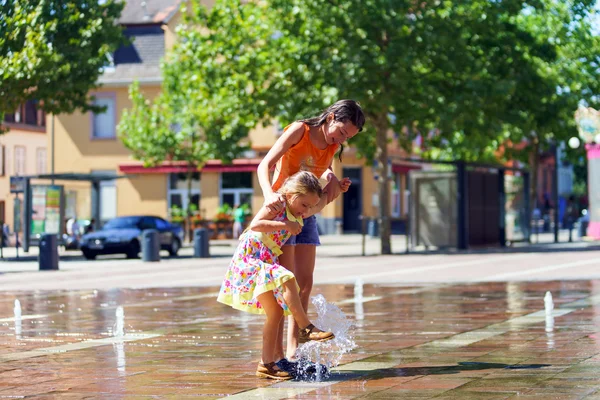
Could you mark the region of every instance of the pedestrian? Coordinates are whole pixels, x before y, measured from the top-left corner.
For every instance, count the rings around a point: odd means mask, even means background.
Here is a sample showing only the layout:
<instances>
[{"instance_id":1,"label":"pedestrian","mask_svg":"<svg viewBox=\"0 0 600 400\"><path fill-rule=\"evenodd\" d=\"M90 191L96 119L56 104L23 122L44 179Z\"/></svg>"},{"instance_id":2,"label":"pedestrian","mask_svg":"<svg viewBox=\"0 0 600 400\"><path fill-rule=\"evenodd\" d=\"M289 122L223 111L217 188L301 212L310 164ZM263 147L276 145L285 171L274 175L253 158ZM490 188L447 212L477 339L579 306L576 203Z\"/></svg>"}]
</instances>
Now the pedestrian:
<instances>
[{"instance_id":1,"label":"pedestrian","mask_svg":"<svg viewBox=\"0 0 600 400\"><path fill-rule=\"evenodd\" d=\"M84 230L84 234L88 234L94 232L95 228L95 218L91 218L91 219L88 225L85 226Z\"/></svg>"},{"instance_id":2,"label":"pedestrian","mask_svg":"<svg viewBox=\"0 0 600 400\"><path fill-rule=\"evenodd\" d=\"M75 214L72 218L67 221L66 230L67 228L67 234L72 237L76 239L77 241L80 235L80 226L77 220L77 216Z\"/></svg>"},{"instance_id":3,"label":"pedestrian","mask_svg":"<svg viewBox=\"0 0 600 400\"><path fill-rule=\"evenodd\" d=\"M233 226L233 238L235 239L239 238L243 231L243 224L245 220L245 211L240 205L236 203L234 207L233 214L234 221Z\"/></svg>"},{"instance_id":4,"label":"pedestrian","mask_svg":"<svg viewBox=\"0 0 600 400\"><path fill-rule=\"evenodd\" d=\"M9 245L10 229L7 223L2 222L1 224L2 228L2 247L6 247Z\"/></svg>"},{"instance_id":5,"label":"pedestrian","mask_svg":"<svg viewBox=\"0 0 600 400\"><path fill-rule=\"evenodd\" d=\"M298 284L293 273L277 262L281 251L281 247L291 235L300 233L303 223L303 217L309 213L311 209L326 201L317 177L308 172L300 172L286 180L278 192L283 197L282 206L277 212L265 205L260 209L241 238L220 290L217 301L243 311L259 314L266 314L267 318L264 325L261 363L257 365L256 376L284 381L294 377L281 369L275 363L275 353L279 328L284 315L292 315L300 327L300 338L304 341L326 341L334 338L333 332L323 332L311 323L300 300Z\"/></svg>"},{"instance_id":6,"label":"pedestrian","mask_svg":"<svg viewBox=\"0 0 600 400\"><path fill-rule=\"evenodd\" d=\"M579 213L575 198L572 194L568 198L566 210L564 218L564 223L565 227L569 230L569 242L573 242L572 236L572 232L575 223L579 217Z\"/></svg>"},{"instance_id":7,"label":"pedestrian","mask_svg":"<svg viewBox=\"0 0 600 400\"><path fill-rule=\"evenodd\" d=\"M340 100L322 112L319 116L297 121L286 127L283 133L258 166L257 173L259 181L265 200L265 205L271 212L278 213L282 207L281 195L277 192L286 178L302 170L307 170L328 181L324 189L329 204L343 192L347 192L351 182L347 177L339 181L330 167L337 152L341 161L344 142L353 137L361 131L365 122L364 114L359 104L353 100ZM315 214L319 212L326 204L311 209L310 216L305 217L302 232L298 235L291 238L282 249L283 253L279 259L281 264L294 273L301 289L300 296L303 307L307 310L312 287L316 255L316 248L320 243ZM287 349L287 358L283 350L283 321L280 327L279 341L276 350L276 357L279 367L288 371L297 371L297 366L293 361L298 344L298 330L294 320L289 318ZM269 172L275 166L273 182L270 181Z\"/></svg>"}]
</instances>

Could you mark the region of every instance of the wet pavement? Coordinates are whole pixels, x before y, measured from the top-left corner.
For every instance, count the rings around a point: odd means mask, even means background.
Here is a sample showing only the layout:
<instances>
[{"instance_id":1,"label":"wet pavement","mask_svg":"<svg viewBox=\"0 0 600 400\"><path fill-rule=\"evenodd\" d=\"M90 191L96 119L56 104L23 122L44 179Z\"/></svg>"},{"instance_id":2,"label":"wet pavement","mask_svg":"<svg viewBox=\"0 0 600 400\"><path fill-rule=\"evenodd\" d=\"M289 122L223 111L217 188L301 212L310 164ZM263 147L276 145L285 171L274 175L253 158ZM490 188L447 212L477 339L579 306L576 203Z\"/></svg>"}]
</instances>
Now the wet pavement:
<instances>
[{"instance_id":1,"label":"wet pavement","mask_svg":"<svg viewBox=\"0 0 600 400\"><path fill-rule=\"evenodd\" d=\"M229 396L234 399L412 399L600 399L600 281L588 280L546 282L512 282L364 285L362 298L354 299L355 284L317 285L313 292L338 305L354 323L352 336L358 347L344 356L329 378L317 382L291 381L276 383L254 377L254 372L259 358L263 317L242 313L215 302L218 286L141 289L18 291L0 293L0 398L73 399L169 398L176 399L196 398L211 399ZM544 294L550 290L554 299L554 310L548 315L544 309ZM114 336L120 329L116 315L119 306L124 310L124 336ZM14 299L21 301L22 323L14 317Z\"/></svg>"}]
</instances>

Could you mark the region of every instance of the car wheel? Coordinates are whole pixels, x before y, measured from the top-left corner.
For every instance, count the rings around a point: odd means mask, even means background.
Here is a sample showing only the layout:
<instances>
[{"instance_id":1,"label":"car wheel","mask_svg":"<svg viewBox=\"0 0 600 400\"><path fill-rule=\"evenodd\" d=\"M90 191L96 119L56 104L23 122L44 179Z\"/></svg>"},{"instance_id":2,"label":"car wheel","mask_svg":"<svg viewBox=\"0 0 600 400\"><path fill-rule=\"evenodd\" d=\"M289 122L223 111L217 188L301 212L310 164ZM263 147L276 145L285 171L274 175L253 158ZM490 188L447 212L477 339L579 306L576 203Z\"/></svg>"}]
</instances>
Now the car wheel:
<instances>
[{"instance_id":1,"label":"car wheel","mask_svg":"<svg viewBox=\"0 0 600 400\"><path fill-rule=\"evenodd\" d=\"M171 256L177 256L177 254L179 250L181 247L181 245L178 239L174 239L169 250L170 257Z\"/></svg>"},{"instance_id":2,"label":"car wheel","mask_svg":"<svg viewBox=\"0 0 600 400\"><path fill-rule=\"evenodd\" d=\"M82 250L83 256L88 260L92 260L96 259L97 254L91 251L87 250Z\"/></svg>"},{"instance_id":3,"label":"car wheel","mask_svg":"<svg viewBox=\"0 0 600 400\"><path fill-rule=\"evenodd\" d=\"M133 240L135 241L132 241L126 253L127 258L130 259L138 258L140 250L140 246L138 240Z\"/></svg>"}]
</instances>

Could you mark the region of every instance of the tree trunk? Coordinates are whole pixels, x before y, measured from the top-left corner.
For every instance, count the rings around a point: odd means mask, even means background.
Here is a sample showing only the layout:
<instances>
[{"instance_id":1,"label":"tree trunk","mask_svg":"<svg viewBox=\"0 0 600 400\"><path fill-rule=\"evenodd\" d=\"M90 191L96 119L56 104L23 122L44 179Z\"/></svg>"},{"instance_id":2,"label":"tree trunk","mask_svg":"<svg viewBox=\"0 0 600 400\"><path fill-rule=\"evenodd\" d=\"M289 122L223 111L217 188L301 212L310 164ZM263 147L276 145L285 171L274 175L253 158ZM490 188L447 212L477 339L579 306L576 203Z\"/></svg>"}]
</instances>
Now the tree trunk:
<instances>
[{"instance_id":1,"label":"tree trunk","mask_svg":"<svg viewBox=\"0 0 600 400\"><path fill-rule=\"evenodd\" d=\"M388 124L386 115L379 115L374 122L376 130L376 145L377 149L375 155L377 162L377 166L376 170L378 178L379 204L379 213L378 218L381 243L381 254L391 254L391 243L390 200L390 194L388 156L388 142L387 138Z\"/></svg>"},{"instance_id":2,"label":"tree trunk","mask_svg":"<svg viewBox=\"0 0 600 400\"><path fill-rule=\"evenodd\" d=\"M530 161L531 175L529 196L530 202L530 215L528 216L529 220L527 221L531 221L533 216L533 212L535 208L539 208L538 201L537 191L539 175L538 173L539 161L539 142L537 137L532 137L532 145L530 148L531 152L529 156Z\"/></svg>"}]
</instances>

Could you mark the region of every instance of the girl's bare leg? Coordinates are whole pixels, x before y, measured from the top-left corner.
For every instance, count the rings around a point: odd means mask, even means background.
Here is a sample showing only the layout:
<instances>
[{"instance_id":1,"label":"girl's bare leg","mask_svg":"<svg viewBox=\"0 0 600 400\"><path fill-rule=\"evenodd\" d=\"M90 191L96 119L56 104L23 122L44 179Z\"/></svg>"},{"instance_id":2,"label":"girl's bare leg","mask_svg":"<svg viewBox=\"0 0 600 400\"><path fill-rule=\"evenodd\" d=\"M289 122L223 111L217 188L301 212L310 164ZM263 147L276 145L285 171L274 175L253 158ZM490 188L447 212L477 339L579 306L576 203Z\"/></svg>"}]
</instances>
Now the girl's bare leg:
<instances>
[{"instance_id":1,"label":"girl's bare leg","mask_svg":"<svg viewBox=\"0 0 600 400\"><path fill-rule=\"evenodd\" d=\"M266 320L263 329L262 361L264 365L275 361L275 352L276 340L280 323L283 319L283 310L276 300L272 291L269 291L258 296L257 298L266 312Z\"/></svg>"},{"instance_id":2,"label":"girl's bare leg","mask_svg":"<svg viewBox=\"0 0 600 400\"><path fill-rule=\"evenodd\" d=\"M294 262L295 246L284 245L282 248L283 253L278 257L278 262L287 269L293 273L294 271ZM284 349L283 345L284 333L284 329L286 318L281 318L280 324L278 328L278 333L275 344L275 360L278 361L285 357Z\"/></svg>"},{"instance_id":3,"label":"girl's bare leg","mask_svg":"<svg viewBox=\"0 0 600 400\"><path fill-rule=\"evenodd\" d=\"M316 254L316 245L310 245L300 244L295 246L293 263L295 267L292 271L294 274L300 287L300 300L303 308L306 313L313 284L313 275L315 266ZM293 358L298 346L298 331L300 327L304 328L306 325L299 326L294 318L290 317L288 320L287 345L287 352L288 359Z\"/></svg>"},{"instance_id":4,"label":"girl's bare leg","mask_svg":"<svg viewBox=\"0 0 600 400\"><path fill-rule=\"evenodd\" d=\"M311 322L302 305L300 297L297 290L296 284L294 279L290 279L284 283L285 290L283 295L285 300L286 304L290 310L298 326L305 328L312 323ZM321 332L321 330L315 327L312 332Z\"/></svg>"}]
</instances>

